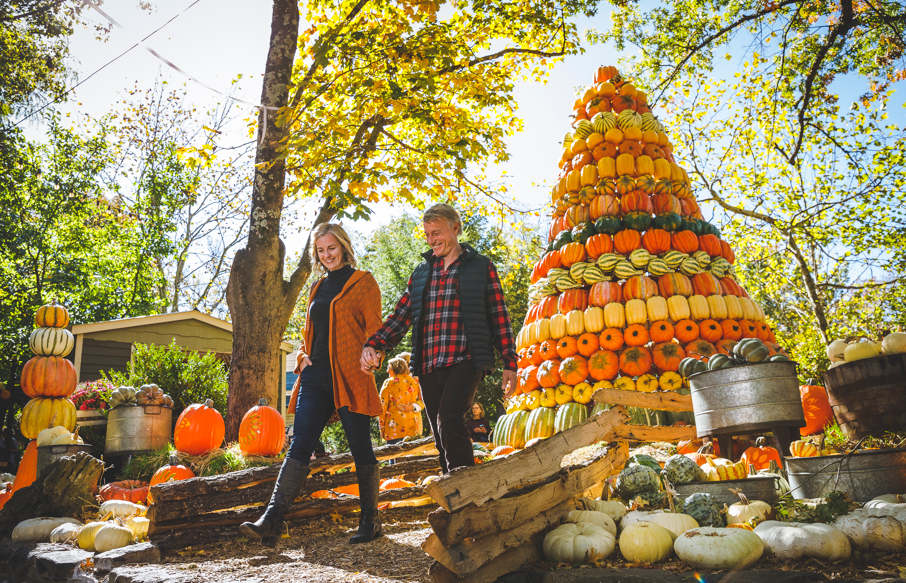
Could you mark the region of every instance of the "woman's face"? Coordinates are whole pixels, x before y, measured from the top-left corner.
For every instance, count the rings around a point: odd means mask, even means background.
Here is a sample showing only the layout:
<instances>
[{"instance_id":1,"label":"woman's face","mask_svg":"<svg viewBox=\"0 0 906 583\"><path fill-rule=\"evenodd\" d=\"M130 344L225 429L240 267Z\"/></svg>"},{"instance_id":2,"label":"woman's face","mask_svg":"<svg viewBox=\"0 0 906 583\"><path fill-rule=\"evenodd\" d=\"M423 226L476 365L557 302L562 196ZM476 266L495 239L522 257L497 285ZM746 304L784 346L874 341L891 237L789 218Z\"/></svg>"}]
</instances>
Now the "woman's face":
<instances>
[{"instance_id":1,"label":"woman's face","mask_svg":"<svg viewBox=\"0 0 906 583\"><path fill-rule=\"evenodd\" d=\"M481 406L476 403L472 405L472 409L471 409L473 416L478 417L480 417L482 412Z\"/></svg>"},{"instance_id":2,"label":"woman's face","mask_svg":"<svg viewBox=\"0 0 906 583\"><path fill-rule=\"evenodd\" d=\"M331 271L342 268L345 265L343 248L338 239L331 233L327 233L316 240L316 250L320 261L327 270Z\"/></svg>"}]
</instances>

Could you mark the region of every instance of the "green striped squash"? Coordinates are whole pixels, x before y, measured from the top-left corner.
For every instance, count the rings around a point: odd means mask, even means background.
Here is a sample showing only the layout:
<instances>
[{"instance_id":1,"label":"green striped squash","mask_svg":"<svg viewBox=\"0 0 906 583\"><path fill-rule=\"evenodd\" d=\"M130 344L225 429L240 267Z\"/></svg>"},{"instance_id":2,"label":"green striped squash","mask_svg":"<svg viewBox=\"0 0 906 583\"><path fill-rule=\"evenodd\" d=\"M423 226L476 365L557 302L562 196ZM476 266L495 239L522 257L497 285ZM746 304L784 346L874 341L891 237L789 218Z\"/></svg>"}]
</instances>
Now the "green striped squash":
<instances>
[{"instance_id":1,"label":"green striped squash","mask_svg":"<svg viewBox=\"0 0 906 583\"><path fill-rule=\"evenodd\" d=\"M569 276L564 276L557 280L556 286L559 291L566 291L572 289L578 289L584 286Z\"/></svg>"},{"instance_id":2,"label":"green striped squash","mask_svg":"<svg viewBox=\"0 0 906 583\"><path fill-rule=\"evenodd\" d=\"M591 123L587 120L580 120L575 129L574 136L578 139L584 139L593 132L593 127Z\"/></svg>"},{"instance_id":3,"label":"green striped squash","mask_svg":"<svg viewBox=\"0 0 906 583\"><path fill-rule=\"evenodd\" d=\"M556 409L552 407L540 407L530 412L526 422L524 439L527 442L532 439L540 437L544 438L551 437L554 433L554 425L556 414Z\"/></svg>"},{"instance_id":4,"label":"green striped squash","mask_svg":"<svg viewBox=\"0 0 906 583\"><path fill-rule=\"evenodd\" d=\"M591 121L594 131L603 135L608 130L616 127L617 119L615 115L611 112L601 112L593 116Z\"/></svg>"},{"instance_id":5,"label":"green striped squash","mask_svg":"<svg viewBox=\"0 0 906 583\"><path fill-rule=\"evenodd\" d=\"M590 416L598 415L596 414L609 410L610 405L605 403L596 403L591 412Z\"/></svg>"},{"instance_id":6,"label":"green striped squash","mask_svg":"<svg viewBox=\"0 0 906 583\"><path fill-rule=\"evenodd\" d=\"M500 418L494 432L495 444L499 446L502 445L508 445L517 449L523 448L525 443L525 428L530 413L526 411L517 411L510 414L505 415Z\"/></svg>"},{"instance_id":7,"label":"green striped squash","mask_svg":"<svg viewBox=\"0 0 906 583\"><path fill-rule=\"evenodd\" d=\"M557 408L556 416L554 422L554 432L557 433L564 431L581 423L587 419L588 415L588 410L585 405L573 402L562 405Z\"/></svg>"},{"instance_id":8,"label":"green striped squash","mask_svg":"<svg viewBox=\"0 0 906 583\"><path fill-rule=\"evenodd\" d=\"M58 328L42 327L34 330L29 338L29 347L35 355L42 356L66 356L71 352L74 346L74 337L66 328Z\"/></svg>"},{"instance_id":9,"label":"green striped squash","mask_svg":"<svg viewBox=\"0 0 906 583\"><path fill-rule=\"evenodd\" d=\"M620 262L624 260L623 256L611 253L607 253L600 256L597 260L596 265L605 273L612 273Z\"/></svg>"},{"instance_id":10,"label":"green striped squash","mask_svg":"<svg viewBox=\"0 0 906 583\"><path fill-rule=\"evenodd\" d=\"M578 282L583 281L583 276L586 270L591 264L587 262L577 262L570 267L569 272L570 276L574 281Z\"/></svg>"},{"instance_id":11,"label":"green striped squash","mask_svg":"<svg viewBox=\"0 0 906 583\"><path fill-rule=\"evenodd\" d=\"M568 147L572 144L573 140L573 135L571 132L567 132L564 136L563 141L562 143L564 147Z\"/></svg>"},{"instance_id":12,"label":"green striped squash","mask_svg":"<svg viewBox=\"0 0 906 583\"><path fill-rule=\"evenodd\" d=\"M681 264L688 256L687 254L674 250L670 250L665 253L662 258L667 264L670 268L674 269L678 268ZM548 277L550 278L550 274Z\"/></svg>"},{"instance_id":13,"label":"green striped squash","mask_svg":"<svg viewBox=\"0 0 906 583\"><path fill-rule=\"evenodd\" d=\"M642 124L642 118L640 114L630 109L624 109L617 117L617 126L621 129L636 128L640 128Z\"/></svg>"},{"instance_id":14,"label":"green striped squash","mask_svg":"<svg viewBox=\"0 0 906 583\"><path fill-rule=\"evenodd\" d=\"M628 279L637 275L641 275L645 272L638 270L628 261L623 260L618 263L614 270L614 275L619 279Z\"/></svg>"},{"instance_id":15,"label":"green striped squash","mask_svg":"<svg viewBox=\"0 0 906 583\"><path fill-rule=\"evenodd\" d=\"M629 256L629 260L633 266L639 269L644 269L648 265L652 258L652 256L646 249L638 249L631 252Z\"/></svg>"},{"instance_id":16,"label":"green striped squash","mask_svg":"<svg viewBox=\"0 0 906 583\"><path fill-rule=\"evenodd\" d=\"M583 272L583 279L586 284L591 285L600 282L609 280L609 279L600 268L595 265L591 265Z\"/></svg>"},{"instance_id":17,"label":"green striped squash","mask_svg":"<svg viewBox=\"0 0 906 583\"><path fill-rule=\"evenodd\" d=\"M669 266L665 260L658 258L653 258L648 264L648 271L652 276L657 277L664 275L673 271Z\"/></svg>"},{"instance_id":18,"label":"green striped squash","mask_svg":"<svg viewBox=\"0 0 906 583\"><path fill-rule=\"evenodd\" d=\"M702 272L702 269L697 260L691 257L690 257L683 260L679 267L680 271L688 276L692 276Z\"/></svg>"},{"instance_id":19,"label":"green striped squash","mask_svg":"<svg viewBox=\"0 0 906 583\"><path fill-rule=\"evenodd\" d=\"M707 252L699 250L693 253L692 257L698 262L702 269L706 269L711 263L711 259Z\"/></svg>"},{"instance_id":20,"label":"green striped squash","mask_svg":"<svg viewBox=\"0 0 906 583\"><path fill-rule=\"evenodd\" d=\"M645 113L641 115L641 129L644 131L659 131L660 128L660 124L656 118L650 113Z\"/></svg>"}]
</instances>

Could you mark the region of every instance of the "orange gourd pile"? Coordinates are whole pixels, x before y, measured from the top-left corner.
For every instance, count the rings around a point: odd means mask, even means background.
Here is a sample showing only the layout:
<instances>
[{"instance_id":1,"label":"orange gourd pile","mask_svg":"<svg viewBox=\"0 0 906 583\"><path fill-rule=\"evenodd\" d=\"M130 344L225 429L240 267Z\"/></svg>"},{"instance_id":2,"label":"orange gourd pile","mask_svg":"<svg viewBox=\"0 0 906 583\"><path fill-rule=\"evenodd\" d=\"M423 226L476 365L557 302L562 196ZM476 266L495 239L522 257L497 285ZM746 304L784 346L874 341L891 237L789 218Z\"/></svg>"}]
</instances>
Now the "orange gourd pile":
<instances>
[{"instance_id":1,"label":"orange gourd pile","mask_svg":"<svg viewBox=\"0 0 906 583\"><path fill-rule=\"evenodd\" d=\"M534 266L529 292L530 308L517 340L520 394L508 403L507 411L538 408L538 392L554 387L558 394L569 392L561 387L592 383L595 390L602 387L641 391L676 390L682 386L678 363L688 356L704 360L717 353L727 353L738 340L749 337L763 339L774 352L781 351L761 309L735 280L735 254L716 228L703 220L686 171L675 163L673 146L660 122L651 113L646 96L611 67L599 67L594 82L574 104L573 132L565 136L558 180L551 193L553 212L548 236L549 246Z\"/></svg>"}]
</instances>

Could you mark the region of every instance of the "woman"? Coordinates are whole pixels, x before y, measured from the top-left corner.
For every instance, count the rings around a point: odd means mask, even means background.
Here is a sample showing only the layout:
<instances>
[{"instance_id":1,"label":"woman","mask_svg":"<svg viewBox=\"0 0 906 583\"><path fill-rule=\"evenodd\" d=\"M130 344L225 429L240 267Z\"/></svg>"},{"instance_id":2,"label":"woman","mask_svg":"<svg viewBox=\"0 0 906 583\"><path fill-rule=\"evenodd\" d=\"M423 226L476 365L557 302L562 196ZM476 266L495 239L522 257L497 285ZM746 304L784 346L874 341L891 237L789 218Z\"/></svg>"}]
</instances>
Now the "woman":
<instances>
[{"instance_id":1,"label":"woman","mask_svg":"<svg viewBox=\"0 0 906 583\"><path fill-rule=\"evenodd\" d=\"M296 371L299 375L287 409L295 411L292 443L282 466L270 501L263 515L255 523L242 523L240 532L253 539L260 539L265 546L275 547L281 533L283 518L298 494L309 473L309 461L322 432L335 411L339 414L355 463L360 495L361 512L358 533L350 539L351 543L367 542L382 535L382 530L378 514L379 469L370 438L371 418L380 414L382 409L374 377L361 369L359 355L365 342L381 325L381 299L378 285L370 273L355 269L356 261L349 237L339 224L321 224L313 230L310 251L313 268L320 274L327 273L311 287L302 345L298 351Z\"/></svg>"},{"instance_id":2,"label":"woman","mask_svg":"<svg viewBox=\"0 0 906 583\"><path fill-rule=\"evenodd\" d=\"M424 409L424 404L421 400L419 383L410 375L409 367L410 353L402 353L389 361L387 370L389 377L383 384L380 393L383 408L383 412L380 418L381 434L384 440L389 444L397 443L408 437L421 436L423 428L420 411Z\"/></svg>"},{"instance_id":3,"label":"woman","mask_svg":"<svg viewBox=\"0 0 906 583\"><path fill-rule=\"evenodd\" d=\"M466 420L466 425L474 442L489 442L490 425L485 415L483 407L479 402L472 403L470 418Z\"/></svg>"}]
</instances>

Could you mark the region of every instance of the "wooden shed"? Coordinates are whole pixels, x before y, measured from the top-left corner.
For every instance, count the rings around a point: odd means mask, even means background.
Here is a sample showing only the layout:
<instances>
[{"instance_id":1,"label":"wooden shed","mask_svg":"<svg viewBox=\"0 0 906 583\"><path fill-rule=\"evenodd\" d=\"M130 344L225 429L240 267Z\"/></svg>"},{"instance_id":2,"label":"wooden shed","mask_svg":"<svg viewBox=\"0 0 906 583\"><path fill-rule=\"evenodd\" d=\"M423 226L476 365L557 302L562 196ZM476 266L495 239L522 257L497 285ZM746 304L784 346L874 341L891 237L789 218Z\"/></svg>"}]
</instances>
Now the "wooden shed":
<instances>
[{"instance_id":1,"label":"wooden shed","mask_svg":"<svg viewBox=\"0 0 906 583\"><path fill-rule=\"evenodd\" d=\"M184 350L199 352L212 352L228 366L232 349L232 324L196 310L138 317L86 324L74 325L71 330L76 339L73 359L79 382L101 379L100 370L113 370L125 372L135 343L162 345L168 345L174 341ZM279 410L285 414L286 404L285 400L286 376L282 373L271 399L272 403L279 403ZM281 370L292 349L290 343L282 342L279 351L279 361Z\"/></svg>"}]
</instances>

